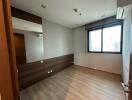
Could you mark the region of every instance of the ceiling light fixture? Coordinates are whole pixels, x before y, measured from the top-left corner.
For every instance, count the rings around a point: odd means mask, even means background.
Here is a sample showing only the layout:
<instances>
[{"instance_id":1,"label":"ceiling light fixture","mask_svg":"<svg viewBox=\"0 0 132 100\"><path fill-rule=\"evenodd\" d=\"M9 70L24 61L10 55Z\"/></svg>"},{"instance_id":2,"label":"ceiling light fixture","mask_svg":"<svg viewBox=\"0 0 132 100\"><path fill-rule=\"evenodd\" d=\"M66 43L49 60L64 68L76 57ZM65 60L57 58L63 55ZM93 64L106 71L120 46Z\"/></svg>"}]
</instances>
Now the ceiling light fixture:
<instances>
[{"instance_id":1,"label":"ceiling light fixture","mask_svg":"<svg viewBox=\"0 0 132 100\"><path fill-rule=\"evenodd\" d=\"M79 9L75 8L72 10L76 13L79 11L77 10Z\"/></svg>"},{"instance_id":2,"label":"ceiling light fixture","mask_svg":"<svg viewBox=\"0 0 132 100\"><path fill-rule=\"evenodd\" d=\"M72 10L76 13L81 16L82 14L83 13L79 12L77 8L75 8Z\"/></svg>"},{"instance_id":3,"label":"ceiling light fixture","mask_svg":"<svg viewBox=\"0 0 132 100\"><path fill-rule=\"evenodd\" d=\"M43 5L42 3L41 7L45 9L47 6L48 5Z\"/></svg>"}]
</instances>

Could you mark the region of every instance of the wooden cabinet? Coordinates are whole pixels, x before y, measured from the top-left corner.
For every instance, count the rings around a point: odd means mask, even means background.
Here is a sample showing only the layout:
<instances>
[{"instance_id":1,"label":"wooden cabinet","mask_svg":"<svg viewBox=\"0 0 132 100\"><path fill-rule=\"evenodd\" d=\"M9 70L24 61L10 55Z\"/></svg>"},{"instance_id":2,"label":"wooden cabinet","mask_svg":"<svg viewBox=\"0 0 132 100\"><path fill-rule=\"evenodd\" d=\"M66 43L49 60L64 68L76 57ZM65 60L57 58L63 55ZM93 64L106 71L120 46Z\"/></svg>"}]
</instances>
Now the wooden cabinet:
<instances>
[{"instance_id":1,"label":"wooden cabinet","mask_svg":"<svg viewBox=\"0 0 132 100\"><path fill-rule=\"evenodd\" d=\"M41 61L30 63L31 64L27 64L20 66L19 67L19 78L20 88L21 90L28 87L29 86L33 85L33 84L42 80L52 75L53 75L62 70L65 68L69 67L69 66L73 65L73 54L69 54L71 55L60 56L62 57L57 57L49 59L43 61L43 63L39 62Z\"/></svg>"}]
</instances>

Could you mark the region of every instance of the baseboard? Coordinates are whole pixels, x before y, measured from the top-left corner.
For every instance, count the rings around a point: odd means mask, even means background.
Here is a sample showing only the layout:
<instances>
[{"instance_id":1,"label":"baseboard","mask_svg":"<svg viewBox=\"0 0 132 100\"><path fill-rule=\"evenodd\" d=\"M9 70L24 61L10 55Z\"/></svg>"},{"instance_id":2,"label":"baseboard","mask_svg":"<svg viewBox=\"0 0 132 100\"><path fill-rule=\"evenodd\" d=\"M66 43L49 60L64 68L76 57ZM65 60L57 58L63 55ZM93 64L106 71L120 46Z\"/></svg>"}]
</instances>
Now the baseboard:
<instances>
[{"instance_id":1,"label":"baseboard","mask_svg":"<svg viewBox=\"0 0 132 100\"><path fill-rule=\"evenodd\" d=\"M98 69L96 69L89 67L78 65L74 63L74 65L87 68L89 69L96 70L109 73L121 76L121 74L110 72L104 70Z\"/></svg>"}]
</instances>

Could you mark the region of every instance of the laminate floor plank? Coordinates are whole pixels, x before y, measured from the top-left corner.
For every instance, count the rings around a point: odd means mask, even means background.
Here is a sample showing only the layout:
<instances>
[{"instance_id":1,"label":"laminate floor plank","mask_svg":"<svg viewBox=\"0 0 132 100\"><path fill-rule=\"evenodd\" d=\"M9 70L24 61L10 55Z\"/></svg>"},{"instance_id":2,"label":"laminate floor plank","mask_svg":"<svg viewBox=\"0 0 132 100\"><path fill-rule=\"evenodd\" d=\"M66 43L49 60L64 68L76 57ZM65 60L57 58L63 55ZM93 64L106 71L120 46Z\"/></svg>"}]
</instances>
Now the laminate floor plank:
<instances>
[{"instance_id":1,"label":"laminate floor plank","mask_svg":"<svg viewBox=\"0 0 132 100\"><path fill-rule=\"evenodd\" d=\"M121 79L120 75L118 75L101 71L91 69L83 67L75 66L75 65L73 66L68 68L46 79L41 81L34 85L22 91L21 92L21 99L24 100L126 100L125 97L125 93L124 95L123 89L121 85Z\"/></svg>"}]
</instances>

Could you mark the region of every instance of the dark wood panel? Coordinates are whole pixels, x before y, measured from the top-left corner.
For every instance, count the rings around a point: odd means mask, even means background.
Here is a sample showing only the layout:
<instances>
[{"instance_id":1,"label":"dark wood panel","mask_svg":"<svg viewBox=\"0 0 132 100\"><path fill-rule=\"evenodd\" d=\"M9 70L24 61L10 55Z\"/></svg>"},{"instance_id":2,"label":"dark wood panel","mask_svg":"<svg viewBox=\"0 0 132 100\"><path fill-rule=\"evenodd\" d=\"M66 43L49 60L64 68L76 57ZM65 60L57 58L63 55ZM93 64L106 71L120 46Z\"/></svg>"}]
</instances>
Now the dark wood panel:
<instances>
[{"instance_id":1,"label":"dark wood panel","mask_svg":"<svg viewBox=\"0 0 132 100\"><path fill-rule=\"evenodd\" d=\"M26 63L26 56L25 45L25 41L24 34L15 33L14 35L15 43L16 57L17 65L21 65Z\"/></svg>"},{"instance_id":2,"label":"dark wood panel","mask_svg":"<svg viewBox=\"0 0 132 100\"><path fill-rule=\"evenodd\" d=\"M13 7L11 7L11 12L13 17L15 17L25 20L30 21L35 23L42 24L42 18L40 17L27 12Z\"/></svg>"},{"instance_id":3,"label":"dark wood panel","mask_svg":"<svg viewBox=\"0 0 132 100\"><path fill-rule=\"evenodd\" d=\"M70 55L66 55L62 56L49 59L44 60L44 61L42 64L40 61L27 64L20 66L19 67L19 80L20 88L21 90L30 86L39 81L44 79L45 78L55 74L60 71L72 65L73 65L74 57L73 59L73 54L68 54ZM52 69L52 72L48 74L48 71L51 71Z\"/></svg>"},{"instance_id":4,"label":"dark wood panel","mask_svg":"<svg viewBox=\"0 0 132 100\"><path fill-rule=\"evenodd\" d=\"M131 49L131 54L130 54L129 85L131 86L129 88L131 91L130 93L128 93L128 100L132 100L132 49ZM131 44L132 44L132 39L131 39ZM127 74L125 73L125 74ZM131 37L132 38L132 37ZM132 47L131 48L132 48Z\"/></svg>"}]
</instances>

